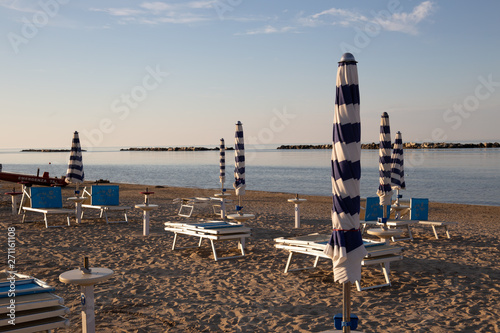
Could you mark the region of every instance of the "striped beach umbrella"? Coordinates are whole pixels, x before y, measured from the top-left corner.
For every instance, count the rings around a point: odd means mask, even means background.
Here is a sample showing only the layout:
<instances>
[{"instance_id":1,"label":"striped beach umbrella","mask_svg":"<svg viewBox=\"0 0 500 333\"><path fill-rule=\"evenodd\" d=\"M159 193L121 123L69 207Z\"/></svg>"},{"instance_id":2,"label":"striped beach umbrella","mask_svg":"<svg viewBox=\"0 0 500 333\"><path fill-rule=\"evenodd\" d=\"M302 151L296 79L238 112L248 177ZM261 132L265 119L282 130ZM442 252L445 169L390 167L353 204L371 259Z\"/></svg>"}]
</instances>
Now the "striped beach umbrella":
<instances>
[{"instance_id":1,"label":"striped beach umbrella","mask_svg":"<svg viewBox=\"0 0 500 333\"><path fill-rule=\"evenodd\" d=\"M72 141L70 157L66 176L65 181L71 183L77 184L77 192L78 190L78 185L84 181L84 174L82 158L82 154L78 132L75 130Z\"/></svg>"},{"instance_id":2,"label":"striped beach umbrella","mask_svg":"<svg viewBox=\"0 0 500 333\"><path fill-rule=\"evenodd\" d=\"M392 152L391 161L391 185L392 189L397 191L397 195L396 204L399 204L400 194L399 196L399 191L406 188L404 177L404 166L403 149L402 134L398 131L395 137L394 147Z\"/></svg>"},{"instance_id":3,"label":"striped beach umbrella","mask_svg":"<svg viewBox=\"0 0 500 333\"><path fill-rule=\"evenodd\" d=\"M220 178L221 187L222 191L224 191L225 175L225 143L223 138L220 139L220 143L219 156L220 174L219 178Z\"/></svg>"},{"instance_id":4,"label":"striped beach umbrella","mask_svg":"<svg viewBox=\"0 0 500 333\"><path fill-rule=\"evenodd\" d=\"M387 211L386 206L391 205L392 192L391 183L391 152L392 148L390 130L389 115L385 111L381 117L379 152L379 186L376 194L379 196L380 203L383 207L383 217L387 219Z\"/></svg>"},{"instance_id":5,"label":"striped beach umbrella","mask_svg":"<svg viewBox=\"0 0 500 333\"><path fill-rule=\"evenodd\" d=\"M363 244L359 221L360 205L360 184L361 168L360 164L361 148L360 104L357 66L353 54L345 53L339 62L337 74L335 108L333 126L333 143L331 163L332 169L331 179L333 200L332 215L333 232L324 253L332 258L334 279L336 282L343 283L344 299L344 323L350 322L350 284L361 279L361 261L367 252Z\"/></svg>"},{"instance_id":6,"label":"striped beach umbrella","mask_svg":"<svg viewBox=\"0 0 500 333\"><path fill-rule=\"evenodd\" d=\"M235 168L234 173L235 181L233 185L235 189L235 193L239 198L239 204L241 207L241 196L245 194L245 160L244 143L244 139L242 123L239 120L236 124L235 139Z\"/></svg>"}]
</instances>

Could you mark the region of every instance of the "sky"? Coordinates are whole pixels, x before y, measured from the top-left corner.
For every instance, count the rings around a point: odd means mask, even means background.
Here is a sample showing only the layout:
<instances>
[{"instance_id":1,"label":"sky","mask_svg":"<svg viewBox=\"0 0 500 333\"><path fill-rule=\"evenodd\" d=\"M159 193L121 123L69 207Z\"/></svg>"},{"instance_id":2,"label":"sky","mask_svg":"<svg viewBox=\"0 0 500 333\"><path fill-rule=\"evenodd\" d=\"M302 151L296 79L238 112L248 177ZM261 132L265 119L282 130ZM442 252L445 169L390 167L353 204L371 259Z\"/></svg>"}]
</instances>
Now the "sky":
<instances>
[{"instance_id":1,"label":"sky","mask_svg":"<svg viewBox=\"0 0 500 333\"><path fill-rule=\"evenodd\" d=\"M243 122L246 146L293 144L322 144L331 142L337 67L343 53L351 52L358 62L362 142L378 142L381 113L388 112L393 136L400 130L405 142L439 142L500 141L500 45L498 41L500 1L393 1L259 0L129 1L0 0L0 27L1 99L0 148L69 148L74 131L79 131L83 148L120 147L213 146L223 137L228 145L233 145L236 121Z\"/></svg>"}]
</instances>

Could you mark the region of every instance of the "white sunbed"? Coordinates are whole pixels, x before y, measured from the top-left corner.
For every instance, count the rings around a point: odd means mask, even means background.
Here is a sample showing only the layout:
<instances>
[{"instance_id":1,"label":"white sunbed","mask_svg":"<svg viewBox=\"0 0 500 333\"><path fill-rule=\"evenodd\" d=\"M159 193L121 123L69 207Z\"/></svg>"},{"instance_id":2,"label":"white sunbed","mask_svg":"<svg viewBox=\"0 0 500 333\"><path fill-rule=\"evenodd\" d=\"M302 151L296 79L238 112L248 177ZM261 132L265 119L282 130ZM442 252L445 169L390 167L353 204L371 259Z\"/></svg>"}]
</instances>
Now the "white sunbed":
<instances>
[{"instance_id":1,"label":"white sunbed","mask_svg":"<svg viewBox=\"0 0 500 333\"><path fill-rule=\"evenodd\" d=\"M82 195L86 196L86 200L82 204L82 208L92 209L96 209L100 211L100 218L104 217L107 223L115 223L128 222L127 211L132 208L129 206L121 206L119 203L119 185L92 185L90 192L85 188ZM112 212L123 212L124 216L124 220L114 221L110 221L108 218L108 212ZM84 211L82 209L81 218L83 218Z\"/></svg>"},{"instance_id":2,"label":"white sunbed","mask_svg":"<svg viewBox=\"0 0 500 333\"><path fill-rule=\"evenodd\" d=\"M174 236L172 250L176 250L176 243L179 235L183 235L199 237L199 241L197 246L177 247L178 249L187 248L200 247L204 238L210 241L215 261L226 259L240 258L245 256L245 239L251 236L251 229L241 224L223 221L209 221L205 222L197 221L192 221L190 222L165 222L165 230L173 232ZM217 241L226 241L229 240L238 240L238 247L241 251L241 255L224 257L219 257L216 250L215 243Z\"/></svg>"},{"instance_id":3,"label":"white sunbed","mask_svg":"<svg viewBox=\"0 0 500 333\"><path fill-rule=\"evenodd\" d=\"M69 319L63 317L70 312L69 308L64 305L64 299L59 296L53 294L54 289L44 282L30 276L15 273L15 278L14 282L16 286L15 305L15 325L12 325L10 316L7 314L12 313L12 299L6 294L11 288L12 281L12 273L4 271L0 271L0 332L35 332L48 331L60 328L68 328L70 323Z\"/></svg>"},{"instance_id":4,"label":"white sunbed","mask_svg":"<svg viewBox=\"0 0 500 333\"><path fill-rule=\"evenodd\" d=\"M364 208L364 220L360 220L362 234L364 234L370 225L380 225L380 223L376 220L383 215L383 210L382 206L380 206L378 197L367 197L366 200L366 208ZM408 219L410 220L402 219L390 219L386 222L387 228L402 228L407 230L408 236L406 237L392 238L393 241L400 240L413 240L413 234L412 236L411 226L418 224L420 222L418 220ZM386 207L389 213L390 207Z\"/></svg>"},{"instance_id":5,"label":"white sunbed","mask_svg":"<svg viewBox=\"0 0 500 333\"><path fill-rule=\"evenodd\" d=\"M193 197L189 198L177 198L172 201L175 203L180 203L180 207L178 213L179 216L186 217L191 217L195 207L206 208L212 205L214 214L221 214L217 211L218 207L220 210L220 200L222 200L218 198L204 197Z\"/></svg>"},{"instance_id":6,"label":"white sunbed","mask_svg":"<svg viewBox=\"0 0 500 333\"><path fill-rule=\"evenodd\" d=\"M442 228L446 231L447 238L451 238L448 228L450 226L457 225L457 222L449 221L428 221L429 200L426 198L412 198L410 201L410 219L418 220L419 225L428 227L428 226L432 227L434 234L435 238L439 239L437 228Z\"/></svg>"},{"instance_id":7,"label":"white sunbed","mask_svg":"<svg viewBox=\"0 0 500 333\"><path fill-rule=\"evenodd\" d=\"M323 252L326 247L331 235L321 234L317 234L288 238L281 237L275 239L275 243L276 248L287 250L289 251L289 255L287 263L285 267L285 272L316 268L320 258L324 258L331 259ZM361 287L360 281L356 281L356 286L358 291L388 286L391 286L390 277L390 262L402 260L403 256L402 253L404 249L401 247L388 245L384 243L363 240L368 253L362 261L360 265L365 266L380 264L386 283L373 286ZM314 256L315 259L312 267L306 267L290 269L292 258L294 254L302 254Z\"/></svg>"},{"instance_id":8,"label":"white sunbed","mask_svg":"<svg viewBox=\"0 0 500 333\"><path fill-rule=\"evenodd\" d=\"M48 215L66 215L67 223L68 227L70 224L70 214L74 214L74 209L65 209L62 205L61 187L31 187L23 186L23 196L20 209L23 212L22 223L26 221L27 212L43 214L46 228L53 227L61 227L64 225L53 225L49 226L48 221Z\"/></svg>"}]
</instances>

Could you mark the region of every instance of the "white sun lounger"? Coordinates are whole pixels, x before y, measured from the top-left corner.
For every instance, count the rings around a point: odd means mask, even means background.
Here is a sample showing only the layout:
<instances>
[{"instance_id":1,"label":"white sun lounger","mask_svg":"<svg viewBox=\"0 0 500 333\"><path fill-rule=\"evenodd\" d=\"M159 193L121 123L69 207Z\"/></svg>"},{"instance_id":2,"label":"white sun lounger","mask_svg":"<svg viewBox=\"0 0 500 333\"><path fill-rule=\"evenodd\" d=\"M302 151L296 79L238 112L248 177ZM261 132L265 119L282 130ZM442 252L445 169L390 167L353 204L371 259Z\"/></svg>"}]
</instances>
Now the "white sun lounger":
<instances>
[{"instance_id":1,"label":"white sun lounger","mask_svg":"<svg viewBox=\"0 0 500 333\"><path fill-rule=\"evenodd\" d=\"M90 193L85 187L83 194L87 198L82 204L82 208L93 209L98 209L100 212L99 218L105 217L106 223L115 223L128 222L127 211L132 208L129 206L121 206L119 203L119 185L92 185ZM114 221L110 221L108 218L108 212L124 212L124 220ZM81 217L83 219L84 210L82 210Z\"/></svg>"},{"instance_id":2,"label":"white sun lounger","mask_svg":"<svg viewBox=\"0 0 500 333\"><path fill-rule=\"evenodd\" d=\"M410 201L410 219L418 220L419 225L432 227L434 234L435 238L439 239L437 228L442 228L446 231L447 238L451 238L448 228L448 226L457 225L457 222L443 221L428 221L428 206L429 200L426 198L412 198Z\"/></svg>"},{"instance_id":3,"label":"white sun lounger","mask_svg":"<svg viewBox=\"0 0 500 333\"><path fill-rule=\"evenodd\" d=\"M172 201L175 203L180 203L180 207L178 213L179 216L186 217L191 217L194 210L195 206L202 207L207 207L212 205L213 207L214 214L217 214L216 206L220 207L220 199L216 198L204 197L193 197L191 198L177 198ZM211 202L216 202L215 204Z\"/></svg>"},{"instance_id":4,"label":"white sun lounger","mask_svg":"<svg viewBox=\"0 0 500 333\"><path fill-rule=\"evenodd\" d=\"M165 222L165 230L168 231L174 232L174 237L172 250L176 250L176 243L179 235L185 235L199 237L199 241L197 246L182 247L178 247L178 249L200 247L204 238L210 241L215 261L226 259L240 258L245 256L245 238L250 237L251 235L251 229L241 224L223 221L206 221L208 222L195 221L191 222ZM215 243L217 241L225 241L228 240L238 240L238 247L241 251L241 255L224 257L219 257L216 250Z\"/></svg>"},{"instance_id":5,"label":"white sun lounger","mask_svg":"<svg viewBox=\"0 0 500 333\"><path fill-rule=\"evenodd\" d=\"M288 238L281 237L275 239L275 243L276 248L287 250L289 251L289 255L287 263L285 267L285 272L303 270L316 268L320 258L331 259L323 252L326 247L327 243L330 239L331 235L321 234L317 234ZM362 261L360 265L365 266L380 264L386 283L380 285L361 287L360 281L356 281L356 286L358 291L388 286L391 286L390 277L390 262L394 261L403 260L402 256L403 248L389 245L380 242L364 241L368 253ZM313 266L290 269L292 258L294 254L301 254L310 255L315 257Z\"/></svg>"},{"instance_id":6,"label":"white sun lounger","mask_svg":"<svg viewBox=\"0 0 500 333\"><path fill-rule=\"evenodd\" d=\"M70 323L69 319L63 317L70 312L69 308L64 305L64 299L52 293L55 290L44 282L29 276L15 273L15 278L14 282L16 286L15 305L15 325L11 325L11 319L8 313L12 313L12 302L11 297L6 297L6 291L10 290L11 280L7 280L12 274L1 271L0 274L0 332L11 332L11 333L48 331L56 329L68 328Z\"/></svg>"},{"instance_id":7,"label":"white sun lounger","mask_svg":"<svg viewBox=\"0 0 500 333\"><path fill-rule=\"evenodd\" d=\"M67 223L68 227L70 224L70 214L74 214L74 209L68 209L62 208L62 202L61 187L28 187L24 186L23 191L23 197L26 198L21 201L24 203L21 208L23 212L22 223L26 222L26 216L27 212L38 213L43 214L46 228L53 227L61 227L65 225L53 225L49 226L48 221L48 215L66 215ZM28 200L29 206L24 205Z\"/></svg>"}]
</instances>

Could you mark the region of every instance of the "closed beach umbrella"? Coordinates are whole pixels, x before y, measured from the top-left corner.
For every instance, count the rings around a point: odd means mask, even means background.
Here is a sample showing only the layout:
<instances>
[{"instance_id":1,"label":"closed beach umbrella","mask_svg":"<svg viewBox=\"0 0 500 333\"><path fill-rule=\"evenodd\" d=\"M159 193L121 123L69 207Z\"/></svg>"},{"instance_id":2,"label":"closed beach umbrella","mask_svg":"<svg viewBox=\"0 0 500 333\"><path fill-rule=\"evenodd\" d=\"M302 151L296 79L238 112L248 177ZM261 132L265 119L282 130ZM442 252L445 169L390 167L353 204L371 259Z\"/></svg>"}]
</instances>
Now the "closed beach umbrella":
<instances>
[{"instance_id":1,"label":"closed beach umbrella","mask_svg":"<svg viewBox=\"0 0 500 333\"><path fill-rule=\"evenodd\" d=\"M397 195L396 204L399 204L400 195L399 194L399 190L406 188L404 177L404 166L403 149L402 134L398 131L396 134L395 139L394 146L391 158L391 183L392 189L397 191Z\"/></svg>"},{"instance_id":2,"label":"closed beach umbrella","mask_svg":"<svg viewBox=\"0 0 500 333\"><path fill-rule=\"evenodd\" d=\"M361 174L360 159L361 155L360 128L360 110L357 66L353 54L345 53L339 61L336 84L336 95L333 128L333 145L331 162L332 168L331 176L333 201L332 214L332 221L333 231L325 253L333 260L333 272L335 281L343 284L344 300L343 322L350 322L350 295L351 283L361 279L361 261L367 252L363 244L360 228L359 214L360 210L360 178ZM344 326L344 332L350 332L349 326Z\"/></svg>"},{"instance_id":3,"label":"closed beach umbrella","mask_svg":"<svg viewBox=\"0 0 500 333\"><path fill-rule=\"evenodd\" d=\"M245 163L244 142L243 129L242 124L239 120L236 124L235 139L235 168L234 173L235 181L233 185L235 189L235 193L239 198L239 206L241 206L241 195L245 195Z\"/></svg>"},{"instance_id":4,"label":"closed beach umbrella","mask_svg":"<svg viewBox=\"0 0 500 333\"><path fill-rule=\"evenodd\" d=\"M73 183L77 185L77 193L78 191L78 185L84 181L84 174L82 158L82 154L78 132L75 130L72 142L70 156L67 172L65 180L69 183Z\"/></svg>"},{"instance_id":5,"label":"closed beach umbrella","mask_svg":"<svg viewBox=\"0 0 500 333\"><path fill-rule=\"evenodd\" d=\"M221 187L222 191L224 190L225 174L225 143L223 138L221 138L220 141L220 151L219 149L220 155L219 163L220 167L220 174L219 178L220 178Z\"/></svg>"},{"instance_id":6,"label":"closed beach umbrella","mask_svg":"<svg viewBox=\"0 0 500 333\"><path fill-rule=\"evenodd\" d=\"M391 143L389 116L385 111L381 117L379 152L379 185L377 193L379 197L380 203L383 207L383 217L387 219L387 213L386 206L391 205L392 192L391 183L391 152L392 148Z\"/></svg>"}]
</instances>

